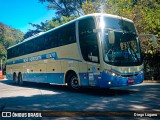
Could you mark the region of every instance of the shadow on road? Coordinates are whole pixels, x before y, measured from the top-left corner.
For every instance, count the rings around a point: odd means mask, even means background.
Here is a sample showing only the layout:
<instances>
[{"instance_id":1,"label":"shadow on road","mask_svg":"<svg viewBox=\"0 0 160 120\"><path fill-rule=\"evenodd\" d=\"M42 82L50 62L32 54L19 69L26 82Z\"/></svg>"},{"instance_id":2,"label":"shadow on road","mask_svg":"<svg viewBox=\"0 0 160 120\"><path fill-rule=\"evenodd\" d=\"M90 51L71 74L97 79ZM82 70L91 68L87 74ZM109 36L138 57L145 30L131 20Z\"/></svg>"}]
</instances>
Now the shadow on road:
<instances>
[{"instance_id":1,"label":"shadow on road","mask_svg":"<svg viewBox=\"0 0 160 120\"><path fill-rule=\"evenodd\" d=\"M104 96L102 97L107 96L105 97L113 96L133 94L139 91L140 90L127 90L119 89L115 88L117 89L111 89L113 88L109 89L95 88L84 88L84 87L77 91L72 91L65 85L53 85L46 83L40 83L28 82L24 82L24 85L23 86L19 86L21 87L30 88L45 90L52 91L66 92L84 94L95 96ZM20 87L14 82L15 81L10 80L6 80L4 81L0 81L1 83L13 86L15 86Z\"/></svg>"},{"instance_id":2,"label":"shadow on road","mask_svg":"<svg viewBox=\"0 0 160 120\"><path fill-rule=\"evenodd\" d=\"M118 88L110 89L109 90L103 89L84 88L80 91L77 93L71 91L65 86L56 86L47 84L33 83L26 82L24 86L24 88L31 88L36 89L37 94L34 94L29 96L25 96L25 94L29 94L25 92L30 92L34 91L31 89L27 89L27 91L20 87L18 88L16 92L17 92L15 96L9 97L4 97L0 99L0 111L34 111L44 110L59 111L134 111L139 112L148 110L149 111L153 110L157 111L160 107L159 103L160 99L159 94L159 85L150 85L134 86ZM11 86L13 91L15 84L10 80L3 80L5 81L0 81L0 83L6 84L6 88L7 87ZM12 91L7 91L11 92L12 95Z\"/></svg>"}]
</instances>

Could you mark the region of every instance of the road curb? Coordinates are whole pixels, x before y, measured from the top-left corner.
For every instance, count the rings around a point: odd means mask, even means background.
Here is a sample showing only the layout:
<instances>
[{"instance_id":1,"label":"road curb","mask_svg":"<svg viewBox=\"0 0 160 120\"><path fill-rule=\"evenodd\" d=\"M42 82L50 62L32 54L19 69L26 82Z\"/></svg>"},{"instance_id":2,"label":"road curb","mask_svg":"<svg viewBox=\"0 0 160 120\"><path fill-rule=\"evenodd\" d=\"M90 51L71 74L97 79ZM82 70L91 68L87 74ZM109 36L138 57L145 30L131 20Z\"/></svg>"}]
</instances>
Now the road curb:
<instances>
[{"instance_id":1,"label":"road curb","mask_svg":"<svg viewBox=\"0 0 160 120\"><path fill-rule=\"evenodd\" d=\"M160 80L154 81L156 80L145 80L142 82L147 83L160 83Z\"/></svg>"}]
</instances>

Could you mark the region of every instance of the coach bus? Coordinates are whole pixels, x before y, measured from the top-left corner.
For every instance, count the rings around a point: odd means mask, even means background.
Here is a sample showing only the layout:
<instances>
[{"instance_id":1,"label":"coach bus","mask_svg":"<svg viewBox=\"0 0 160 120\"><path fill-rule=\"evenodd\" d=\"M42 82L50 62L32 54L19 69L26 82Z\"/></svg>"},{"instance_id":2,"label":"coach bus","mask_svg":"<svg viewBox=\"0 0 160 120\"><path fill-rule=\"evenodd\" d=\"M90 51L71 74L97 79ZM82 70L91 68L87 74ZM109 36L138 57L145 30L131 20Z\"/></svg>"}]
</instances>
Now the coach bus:
<instances>
[{"instance_id":1,"label":"coach bus","mask_svg":"<svg viewBox=\"0 0 160 120\"><path fill-rule=\"evenodd\" d=\"M113 87L133 85L142 83L144 77L142 59L141 54L140 43L137 31L134 25L133 21L122 17L108 14L95 13L78 18L60 26L52 29L46 32L31 37L27 39L22 42L8 48L7 55L8 57L6 69L7 75L7 79L14 80L17 84L22 85L24 80L25 81L43 83L59 84L66 85L72 90L76 90L82 87L92 87L109 88Z\"/></svg>"}]
</instances>

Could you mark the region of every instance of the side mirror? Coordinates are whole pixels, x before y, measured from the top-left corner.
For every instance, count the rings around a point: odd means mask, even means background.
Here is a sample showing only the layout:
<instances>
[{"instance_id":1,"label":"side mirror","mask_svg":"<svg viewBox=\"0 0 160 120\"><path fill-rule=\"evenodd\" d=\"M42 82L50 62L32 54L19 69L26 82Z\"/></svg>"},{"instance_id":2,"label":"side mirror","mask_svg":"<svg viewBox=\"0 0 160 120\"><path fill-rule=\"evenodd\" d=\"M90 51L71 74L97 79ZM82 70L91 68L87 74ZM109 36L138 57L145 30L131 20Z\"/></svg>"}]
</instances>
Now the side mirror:
<instances>
[{"instance_id":1,"label":"side mirror","mask_svg":"<svg viewBox=\"0 0 160 120\"><path fill-rule=\"evenodd\" d=\"M157 39L155 35L152 35L152 45L155 46L157 45Z\"/></svg>"},{"instance_id":2,"label":"side mirror","mask_svg":"<svg viewBox=\"0 0 160 120\"><path fill-rule=\"evenodd\" d=\"M115 42L115 36L114 31L108 31L108 34L109 44L114 44Z\"/></svg>"},{"instance_id":3,"label":"side mirror","mask_svg":"<svg viewBox=\"0 0 160 120\"><path fill-rule=\"evenodd\" d=\"M155 46L157 45L157 39L155 35L151 34L141 34L138 36L143 37L148 37L152 38L152 45Z\"/></svg>"}]
</instances>

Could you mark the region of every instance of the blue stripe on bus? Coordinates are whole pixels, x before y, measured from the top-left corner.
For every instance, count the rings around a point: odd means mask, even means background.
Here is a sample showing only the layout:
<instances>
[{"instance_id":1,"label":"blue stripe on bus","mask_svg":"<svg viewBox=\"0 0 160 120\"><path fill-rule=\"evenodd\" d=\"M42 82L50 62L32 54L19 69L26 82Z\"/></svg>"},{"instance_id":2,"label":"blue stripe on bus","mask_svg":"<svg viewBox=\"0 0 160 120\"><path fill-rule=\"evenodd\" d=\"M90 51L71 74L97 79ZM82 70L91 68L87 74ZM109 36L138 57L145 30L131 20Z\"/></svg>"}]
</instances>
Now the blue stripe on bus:
<instances>
[{"instance_id":1,"label":"blue stripe on bus","mask_svg":"<svg viewBox=\"0 0 160 120\"><path fill-rule=\"evenodd\" d=\"M56 52L51 52L53 53L44 54L36 56L34 56L30 57L17 60L14 60L6 63L6 65L9 65L16 64L29 62L42 60L51 59L53 58L55 60L69 60L82 62L82 61L77 59L71 58L58 58L58 56Z\"/></svg>"},{"instance_id":2,"label":"blue stripe on bus","mask_svg":"<svg viewBox=\"0 0 160 120\"><path fill-rule=\"evenodd\" d=\"M79 73L81 86L91 86L103 88L108 88L112 87L125 86L131 85L138 84L142 83L144 78L144 74L142 73L136 76L134 76L134 75L129 78L129 77L123 77L113 76L109 74L108 74L105 72L100 72L100 74L88 73ZM134 82L132 83L128 83L128 80L130 79L134 79ZM92 74L93 76L94 77L90 80L89 76Z\"/></svg>"},{"instance_id":3,"label":"blue stripe on bus","mask_svg":"<svg viewBox=\"0 0 160 120\"><path fill-rule=\"evenodd\" d=\"M80 79L80 86L91 86L103 88L108 88L112 87L125 86L131 85L138 84L143 82L144 75L143 73L137 76L133 76L130 78L134 79L134 82L132 83L128 83L128 77L121 77L113 76L104 72L99 73L101 74L95 74L86 72L84 73L79 73ZM64 73L24 73L23 76L23 81L35 82L42 83L50 83L61 84L65 84L64 77ZM13 75L12 74L8 74L6 75L7 79L12 80ZM93 74L93 78L92 80L89 78L90 74Z\"/></svg>"},{"instance_id":4,"label":"blue stripe on bus","mask_svg":"<svg viewBox=\"0 0 160 120\"><path fill-rule=\"evenodd\" d=\"M21 76L23 76L23 81L35 82L42 83L51 83L64 84L64 73L25 73ZM12 74L8 74L6 75L7 79L12 80L13 78L12 79L13 75Z\"/></svg>"}]
</instances>

